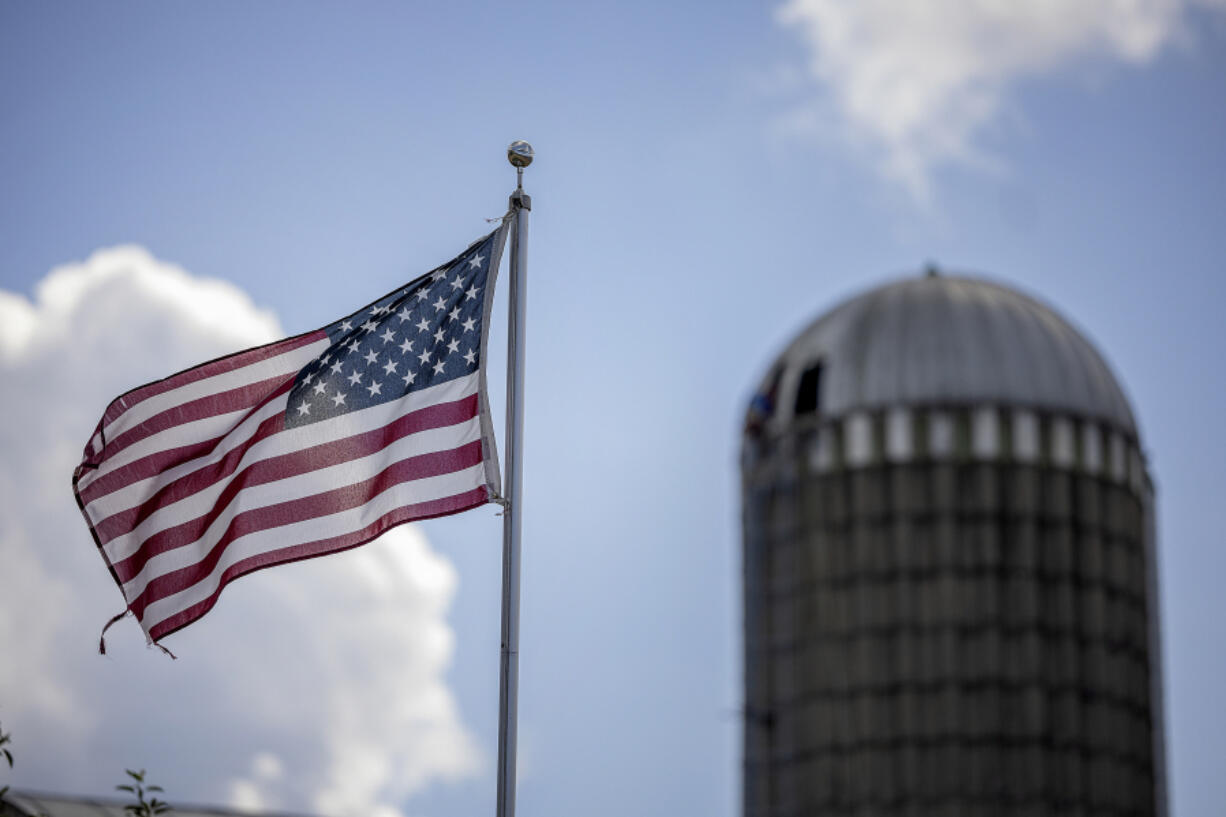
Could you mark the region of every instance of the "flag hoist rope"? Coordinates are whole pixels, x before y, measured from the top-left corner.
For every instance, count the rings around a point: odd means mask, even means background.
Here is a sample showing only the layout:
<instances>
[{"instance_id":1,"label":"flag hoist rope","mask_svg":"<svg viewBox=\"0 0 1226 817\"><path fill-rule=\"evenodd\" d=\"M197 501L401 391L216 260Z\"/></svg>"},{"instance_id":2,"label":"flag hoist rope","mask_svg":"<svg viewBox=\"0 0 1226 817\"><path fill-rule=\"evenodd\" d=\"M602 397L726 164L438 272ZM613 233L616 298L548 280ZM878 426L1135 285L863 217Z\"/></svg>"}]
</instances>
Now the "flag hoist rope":
<instances>
[{"instance_id":1,"label":"flag hoist rope","mask_svg":"<svg viewBox=\"0 0 1226 817\"><path fill-rule=\"evenodd\" d=\"M517 170L517 187L509 199L514 221L511 237L509 288L509 311L506 434L507 444L503 492L507 501L504 510L502 598L497 797L497 817L513 817L515 812L520 580L520 542L522 515L522 471L523 387L525 351L526 282L528 225L531 199L522 189L523 169L533 160L533 150L527 142L517 141L508 147L508 160Z\"/></svg>"}]
</instances>

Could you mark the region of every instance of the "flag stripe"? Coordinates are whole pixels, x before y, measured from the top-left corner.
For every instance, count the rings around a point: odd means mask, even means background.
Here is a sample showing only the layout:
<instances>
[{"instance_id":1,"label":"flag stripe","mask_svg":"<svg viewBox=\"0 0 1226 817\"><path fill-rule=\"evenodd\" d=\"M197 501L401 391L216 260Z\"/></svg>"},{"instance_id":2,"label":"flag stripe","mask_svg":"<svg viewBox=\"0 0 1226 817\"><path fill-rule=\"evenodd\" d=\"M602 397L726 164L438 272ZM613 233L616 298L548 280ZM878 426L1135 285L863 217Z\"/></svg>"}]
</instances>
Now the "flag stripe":
<instances>
[{"instance_id":1,"label":"flag stripe","mask_svg":"<svg viewBox=\"0 0 1226 817\"><path fill-rule=\"evenodd\" d=\"M214 606L224 585L235 578L265 568L338 552L365 544L389 529L404 522L427 519L471 509L486 503L488 499L486 488L477 488L464 493L394 509L362 529L301 544L270 551L238 561L224 570L217 580L215 589L205 597L174 613L167 615L147 630L152 640L156 641L178 630L202 616Z\"/></svg>"},{"instance_id":2,"label":"flag stripe","mask_svg":"<svg viewBox=\"0 0 1226 817\"><path fill-rule=\"evenodd\" d=\"M214 451L220 456L249 431L255 434L261 433L260 424L270 417L282 418L275 428L266 430L271 433L282 429L289 394L294 381L287 379L263 403L246 412L237 412L231 415L231 426L227 427L215 420L201 421L168 430L145 440L117 456L118 464L106 459L99 468L99 476L79 490L86 505L92 505L104 495L133 486L137 483L152 478L163 478L166 469L178 467L191 467L195 459ZM200 444L196 444L196 452L185 458L169 459L165 452L177 450L174 445L182 439L194 439L193 434L199 434L205 447L201 451ZM162 450L157 447L159 443L165 446ZM213 423L212 428L202 423Z\"/></svg>"},{"instance_id":3,"label":"flag stripe","mask_svg":"<svg viewBox=\"0 0 1226 817\"><path fill-rule=\"evenodd\" d=\"M226 391L247 382L295 373L328 348L328 335L320 329L309 333L234 354L187 370L129 392L112 402L104 415L103 434L105 439L110 439L165 409L216 392Z\"/></svg>"},{"instance_id":4,"label":"flag stripe","mask_svg":"<svg viewBox=\"0 0 1226 817\"><path fill-rule=\"evenodd\" d=\"M408 477L414 471L414 463L404 461L395 464L361 486L348 486L320 497L329 510L323 514L310 497L251 512L250 519L235 519L236 535L226 537L227 547L214 547L201 562L160 576L150 582L139 596L130 600L129 608L140 619L152 622L165 616L164 608L176 608L181 601L180 594L204 596L229 566L245 558L278 549L286 543L315 539L322 533L336 535L364 527L372 515L379 516L399 504L438 500L457 493L456 489L480 478L481 445L479 441L451 457L453 464L462 462L471 466L464 470L452 470L422 478ZM374 492L358 496L358 488L376 488ZM291 515L291 510L305 515Z\"/></svg>"},{"instance_id":5,"label":"flag stripe","mask_svg":"<svg viewBox=\"0 0 1226 817\"><path fill-rule=\"evenodd\" d=\"M158 452L109 473L104 478L93 481L88 487L82 488L78 480L78 495L88 519L95 523L100 518L95 508L96 500L128 486L139 486L172 469L188 466L195 467L196 460L214 449L227 436L219 436L214 438L192 443Z\"/></svg>"},{"instance_id":6,"label":"flag stripe","mask_svg":"<svg viewBox=\"0 0 1226 817\"><path fill-rule=\"evenodd\" d=\"M264 380L267 387L261 392L248 392L246 400L215 406L221 413L208 414L206 410L187 410L179 423L160 423L161 427L146 435L140 434L140 427L129 431L133 436L128 442L117 444L107 442L95 470L82 480L82 487L86 488L116 469L149 454L167 448L165 440L180 437L202 439L226 433L252 409L279 395L287 393L293 388L294 378L291 373ZM173 407L160 416L173 420L180 407Z\"/></svg>"},{"instance_id":7,"label":"flag stripe","mask_svg":"<svg viewBox=\"0 0 1226 817\"><path fill-rule=\"evenodd\" d=\"M244 512L283 503L295 497L320 495L337 486L352 485L377 474L390 463L415 453L432 454L451 451L480 438L480 422L462 422L455 425L406 436L359 459L349 459L330 463L315 449L306 450L281 461L263 461L274 471L267 484L253 485L237 479L224 485L220 496L195 508L196 516L184 507L155 521L164 523L160 530L147 531L109 543L105 548L129 597L133 595L128 584L151 559L150 571L162 572L169 566L179 567L190 563L192 556L168 555L170 551L196 545L188 550L191 554L214 546L226 531L230 523ZM313 459L319 459L314 467L300 468ZM166 527L166 520L186 520ZM275 473L293 470L280 479ZM116 555L121 551L129 554L125 559Z\"/></svg>"},{"instance_id":8,"label":"flag stripe","mask_svg":"<svg viewBox=\"0 0 1226 817\"><path fill-rule=\"evenodd\" d=\"M250 437L234 433L214 441L196 456L185 458L174 466L140 479L99 498L85 508L92 518L96 519L95 530L104 545L120 535L130 532L133 527L172 503L201 490L236 471L250 459L250 454L260 442L281 433L284 428L284 413L261 419ZM159 458L155 454L143 461L154 462Z\"/></svg>"},{"instance_id":9,"label":"flag stripe","mask_svg":"<svg viewBox=\"0 0 1226 817\"><path fill-rule=\"evenodd\" d=\"M110 440L106 454L108 459L117 458L128 448L159 433L190 422L213 419L227 427L233 426L232 418L265 400L277 389L293 383L292 373L281 373L274 377L254 382L226 391L207 395L167 408Z\"/></svg>"},{"instance_id":10,"label":"flag stripe","mask_svg":"<svg viewBox=\"0 0 1226 817\"><path fill-rule=\"evenodd\" d=\"M216 377L197 379L180 388L168 387L178 376L151 385L163 387L162 391L136 405L129 405L98 433L101 443L85 464L97 466L94 470L85 471L78 481L78 490L84 490L94 482L131 459L116 459L120 449L111 447L121 437L129 433L151 418L171 411L175 408L207 396L211 390L224 392L254 380L276 381L282 377L292 385L293 376L316 355L327 348L326 334L318 332L302 337L311 340L307 345L297 342L282 354L271 354L277 346L263 347L264 354L252 360L242 369L229 369ZM245 352L180 374L185 375L198 375L210 366L231 362L235 358L245 357ZM112 403L107 414L131 397L126 395Z\"/></svg>"},{"instance_id":11,"label":"flag stripe","mask_svg":"<svg viewBox=\"0 0 1226 817\"><path fill-rule=\"evenodd\" d=\"M447 403L476 394L479 381L474 373L406 396L397 404L384 404L326 420L314 425L288 430L284 428L284 417L287 406L287 393L283 392L246 418L230 434L218 439L196 459L184 460L162 472L148 475L121 488L112 486L113 493L104 497L85 491L86 510L96 526L113 514L149 503L164 488L202 468L234 463L233 472L254 461L300 450L317 444L321 438L334 439L351 437L386 425L402 413L409 414L433 404Z\"/></svg>"},{"instance_id":12,"label":"flag stripe","mask_svg":"<svg viewBox=\"0 0 1226 817\"><path fill-rule=\"evenodd\" d=\"M86 489L110 473L145 456L164 450L182 439L207 439L222 436L246 415L248 409L241 409L222 415L199 419L153 434L134 444L112 454L104 450L102 462L94 472L86 475L82 480ZM282 385L287 392L292 387L292 380L286 380Z\"/></svg>"},{"instance_id":13,"label":"flag stripe","mask_svg":"<svg viewBox=\"0 0 1226 817\"><path fill-rule=\"evenodd\" d=\"M164 486L141 503L113 514L97 524L96 531L113 561L123 558L139 546L139 539L163 528L159 521L163 517L192 518L219 503L224 506L238 490L304 473L318 467L321 462L336 463L364 457L407 435L454 424L476 417L479 409L477 398L475 394L458 401L428 406L395 419L385 427L328 442L308 450L282 453L252 452L250 445L232 450L217 462L207 465ZM130 535L138 542L130 548L111 546L120 537Z\"/></svg>"}]
</instances>

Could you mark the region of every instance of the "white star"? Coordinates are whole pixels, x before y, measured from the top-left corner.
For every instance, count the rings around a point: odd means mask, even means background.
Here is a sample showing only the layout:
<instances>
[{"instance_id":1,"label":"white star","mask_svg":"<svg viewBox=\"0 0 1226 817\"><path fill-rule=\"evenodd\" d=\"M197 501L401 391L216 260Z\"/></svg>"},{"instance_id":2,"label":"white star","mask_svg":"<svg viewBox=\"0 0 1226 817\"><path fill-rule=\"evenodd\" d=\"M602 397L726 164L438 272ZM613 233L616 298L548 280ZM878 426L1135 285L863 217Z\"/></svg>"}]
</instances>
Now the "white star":
<instances>
[{"instance_id":1,"label":"white star","mask_svg":"<svg viewBox=\"0 0 1226 817\"><path fill-rule=\"evenodd\" d=\"M355 338L350 340L345 346L347 348L352 352L357 351L360 345L359 341Z\"/></svg>"},{"instance_id":2,"label":"white star","mask_svg":"<svg viewBox=\"0 0 1226 817\"><path fill-rule=\"evenodd\" d=\"M444 278L446 274L446 269L440 269L435 271L432 275L432 280L438 281Z\"/></svg>"},{"instance_id":3,"label":"white star","mask_svg":"<svg viewBox=\"0 0 1226 817\"><path fill-rule=\"evenodd\" d=\"M439 374L443 373L444 368L445 364L445 361L440 361L439 363L435 364L434 368L435 374Z\"/></svg>"},{"instance_id":4,"label":"white star","mask_svg":"<svg viewBox=\"0 0 1226 817\"><path fill-rule=\"evenodd\" d=\"M471 365L475 363L475 354L473 350L469 349L464 356L465 361Z\"/></svg>"},{"instance_id":5,"label":"white star","mask_svg":"<svg viewBox=\"0 0 1226 817\"><path fill-rule=\"evenodd\" d=\"M463 327L465 332L473 331L475 324L475 319L470 318L463 321Z\"/></svg>"},{"instance_id":6,"label":"white star","mask_svg":"<svg viewBox=\"0 0 1226 817\"><path fill-rule=\"evenodd\" d=\"M303 384L310 385L314 378L315 373L311 372L306 375L303 379Z\"/></svg>"},{"instance_id":7,"label":"white star","mask_svg":"<svg viewBox=\"0 0 1226 817\"><path fill-rule=\"evenodd\" d=\"M381 384L377 381L372 381L371 385L366 388L369 390L371 397L377 394L381 394Z\"/></svg>"},{"instance_id":8,"label":"white star","mask_svg":"<svg viewBox=\"0 0 1226 817\"><path fill-rule=\"evenodd\" d=\"M428 364L430 360L430 356L429 351L423 351L417 358L424 364Z\"/></svg>"},{"instance_id":9,"label":"white star","mask_svg":"<svg viewBox=\"0 0 1226 817\"><path fill-rule=\"evenodd\" d=\"M347 333L352 331L353 326L350 320L347 319L341 322L340 328L342 331Z\"/></svg>"},{"instance_id":10,"label":"white star","mask_svg":"<svg viewBox=\"0 0 1226 817\"><path fill-rule=\"evenodd\" d=\"M380 336L385 344L389 342L394 339L395 333L389 328L387 328L384 333Z\"/></svg>"},{"instance_id":11,"label":"white star","mask_svg":"<svg viewBox=\"0 0 1226 817\"><path fill-rule=\"evenodd\" d=\"M447 344L449 351L453 353L458 351L459 341L454 339Z\"/></svg>"},{"instance_id":12,"label":"white star","mask_svg":"<svg viewBox=\"0 0 1226 817\"><path fill-rule=\"evenodd\" d=\"M463 289L463 282L461 276L457 274L457 275L449 284L453 289L458 290Z\"/></svg>"},{"instance_id":13,"label":"white star","mask_svg":"<svg viewBox=\"0 0 1226 817\"><path fill-rule=\"evenodd\" d=\"M406 354L411 351L412 351L414 343L406 338L399 347L402 352Z\"/></svg>"},{"instance_id":14,"label":"white star","mask_svg":"<svg viewBox=\"0 0 1226 817\"><path fill-rule=\"evenodd\" d=\"M377 360L377 354L372 350L365 355L365 359L368 364L374 364Z\"/></svg>"},{"instance_id":15,"label":"white star","mask_svg":"<svg viewBox=\"0 0 1226 817\"><path fill-rule=\"evenodd\" d=\"M330 367L331 371L335 374L339 374L343 367L341 361L337 359Z\"/></svg>"},{"instance_id":16,"label":"white star","mask_svg":"<svg viewBox=\"0 0 1226 817\"><path fill-rule=\"evenodd\" d=\"M334 405L339 406L345 403L345 393L338 391L333 397Z\"/></svg>"},{"instance_id":17,"label":"white star","mask_svg":"<svg viewBox=\"0 0 1226 817\"><path fill-rule=\"evenodd\" d=\"M396 314L401 323L408 321L411 317L408 307L404 307Z\"/></svg>"},{"instance_id":18,"label":"white star","mask_svg":"<svg viewBox=\"0 0 1226 817\"><path fill-rule=\"evenodd\" d=\"M377 328L378 324L370 320L368 320L361 325L360 329L370 332Z\"/></svg>"},{"instance_id":19,"label":"white star","mask_svg":"<svg viewBox=\"0 0 1226 817\"><path fill-rule=\"evenodd\" d=\"M448 316L450 320L454 321L459 319L460 313L459 307L456 307L450 312Z\"/></svg>"},{"instance_id":20,"label":"white star","mask_svg":"<svg viewBox=\"0 0 1226 817\"><path fill-rule=\"evenodd\" d=\"M435 341L441 343L444 339L445 335L443 329L439 328L434 335Z\"/></svg>"},{"instance_id":21,"label":"white star","mask_svg":"<svg viewBox=\"0 0 1226 817\"><path fill-rule=\"evenodd\" d=\"M484 256L479 253L469 260L470 267L475 268L479 267L484 260Z\"/></svg>"},{"instance_id":22,"label":"white star","mask_svg":"<svg viewBox=\"0 0 1226 817\"><path fill-rule=\"evenodd\" d=\"M304 400L298 407L299 416L301 416L309 414L310 408L310 404Z\"/></svg>"},{"instance_id":23,"label":"white star","mask_svg":"<svg viewBox=\"0 0 1226 817\"><path fill-rule=\"evenodd\" d=\"M323 381L321 381L313 387L315 393L321 395L325 393L326 387L326 383Z\"/></svg>"},{"instance_id":24,"label":"white star","mask_svg":"<svg viewBox=\"0 0 1226 817\"><path fill-rule=\"evenodd\" d=\"M393 374L396 372L398 364L393 360L389 359L389 360L383 367L386 374Z\"/></svg>"},{"instance_id":25,"label":"white star","mask_svg":"<svg viewBox=\"0 0 1226 817\"><path fill-rule=\"evenodd\" d=\"M466 292L466 300L470 300L476 298L480 290L473 284Z\"/></svg>"},{"instance_id":26,"label":"white star","mask_svg":"<svg viewBox=\"0 0 1226 817\"><path fill-rule=\"evenodd\" d=\"M419 301L425 301L428 297L428 293L427 289L423 287L416 292L416 296Z\"/></svg>"},{"instance_id":27,"label":"white star","mask_svg":"<svg viewBox=\"0 0 1226 817\"><path fill-rule=\"evenodd\" d=\"M428 331L429 323L424 316L419 323L415 325L420 331Z\"/></svg>"},{"instance_id":28,"label":"white star","mask_svg":"<svg viewBox=\"0 0 1226 817\"><path fill-rule=\"evenodd\" d=\"M440 295L432 305L437 310L435 311L440 311L446 308L446 303Z\"/></svg>"},{"instance_id":29,"label":"white star","mask_svg":"<svg viewBox=\"0 0 1226 817\"><path fill-rule=\"evenodd\" d=\"M412 372L406 372L402 377L406 387L411 384L415 381L415 374Z\"/></svg>"},{"instance_id":30,"label":"white star","mask_svg":"<svg viewBox=\"0 0 1226 817\"><path fill-rule=\"evenodd\" d=\"M351 385L360 385L361 378L362 376L355 369L351 375L348 379Z\"/></svg>"}]
</instances>

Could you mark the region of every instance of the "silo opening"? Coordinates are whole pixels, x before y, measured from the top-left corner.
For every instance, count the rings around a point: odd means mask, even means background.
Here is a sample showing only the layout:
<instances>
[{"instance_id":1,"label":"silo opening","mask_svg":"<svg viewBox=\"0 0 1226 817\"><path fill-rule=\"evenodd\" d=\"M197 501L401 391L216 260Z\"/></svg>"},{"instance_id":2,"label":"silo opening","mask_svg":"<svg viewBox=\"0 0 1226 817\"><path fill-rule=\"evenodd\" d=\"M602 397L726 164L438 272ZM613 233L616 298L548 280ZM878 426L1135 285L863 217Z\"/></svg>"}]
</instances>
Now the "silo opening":
<instances>
[{"instance_id":1,"label":"silo opening","mask_svg":"<svg viewBox=\"0 0 1226 817\"><path fill-rule=\"evenodd\" d=\"M820 392L823 366L822 362L818 361L804 370L801 376L795 398L794 409L794 414L798 417L809 415L815 415L820 413Z\"/></svg>"}]
</instances>

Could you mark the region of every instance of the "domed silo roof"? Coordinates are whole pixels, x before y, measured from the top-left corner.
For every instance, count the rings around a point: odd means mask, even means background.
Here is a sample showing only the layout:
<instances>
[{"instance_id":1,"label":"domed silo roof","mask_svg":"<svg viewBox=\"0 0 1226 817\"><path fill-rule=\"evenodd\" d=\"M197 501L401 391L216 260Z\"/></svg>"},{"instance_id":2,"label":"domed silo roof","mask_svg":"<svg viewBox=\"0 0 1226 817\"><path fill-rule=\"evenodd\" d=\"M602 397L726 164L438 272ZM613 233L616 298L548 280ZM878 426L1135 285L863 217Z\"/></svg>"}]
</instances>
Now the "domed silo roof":
<instances>
[{"instance_id":1,"label":"domed silo roof","mask_svg":"<svg viewBox=\"0 0 1226 817\"><path fill-rule=\"evenodd\" d=\"M1052 308L1020 292L986 280L931 273L890 283L848 300L817 319L784 350L762 384L758 396L770 395L767 428L781 431L790 424L803 378L820 368L820 377L808 381L820 390L816 400L825 418L902 405L1011 405L1103 422L1133 441L1137 438L1136 424L1126 396L1103 358L1084 336Z\"/></svg>"}]
</instances>

